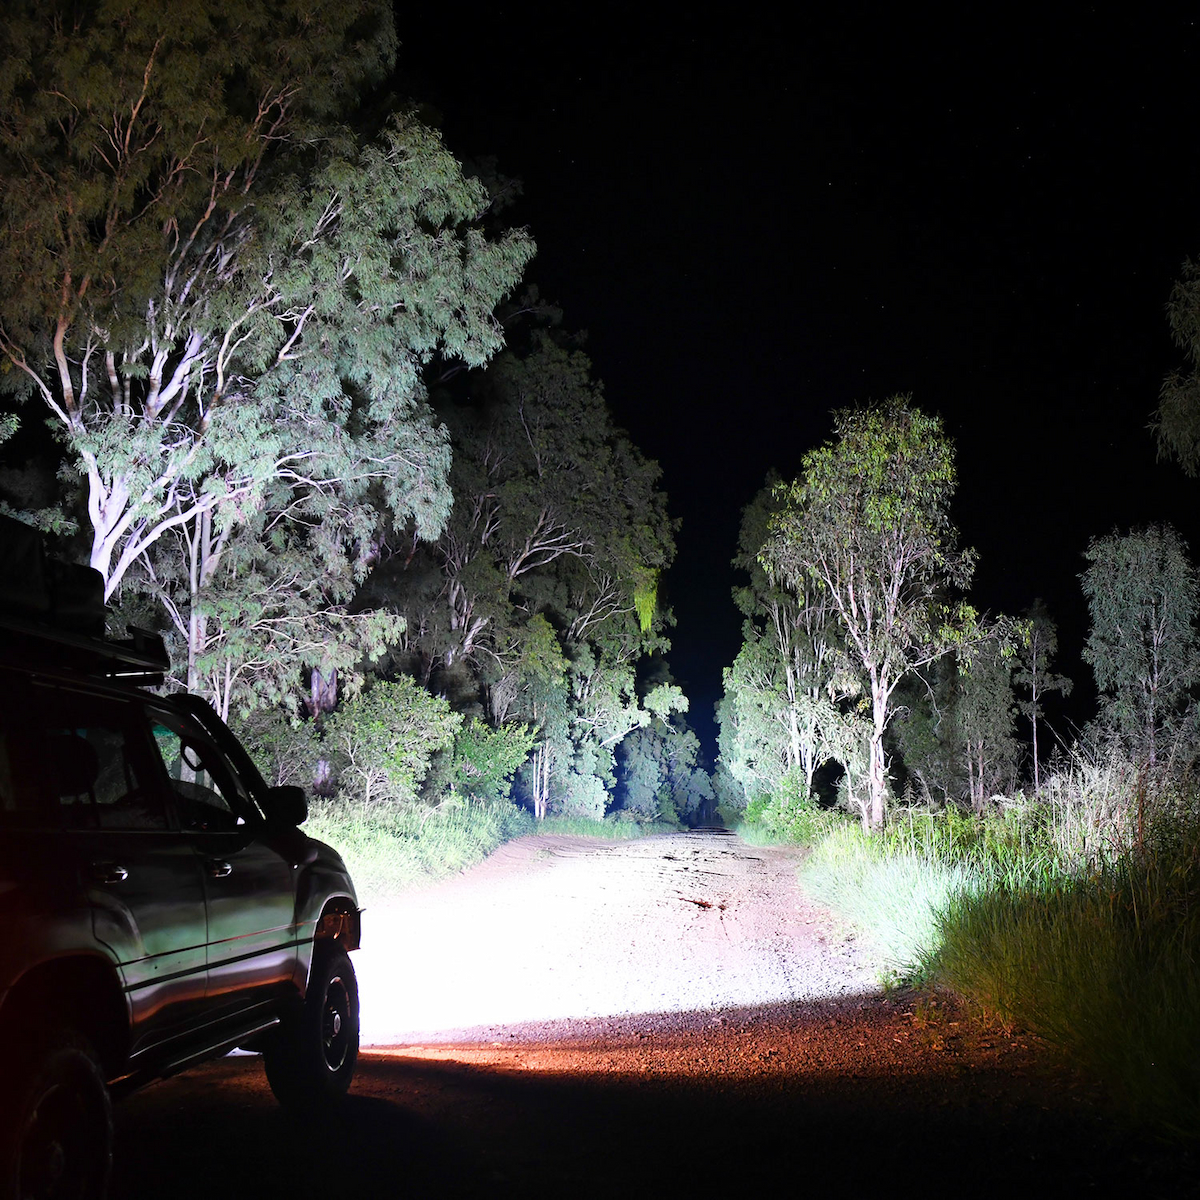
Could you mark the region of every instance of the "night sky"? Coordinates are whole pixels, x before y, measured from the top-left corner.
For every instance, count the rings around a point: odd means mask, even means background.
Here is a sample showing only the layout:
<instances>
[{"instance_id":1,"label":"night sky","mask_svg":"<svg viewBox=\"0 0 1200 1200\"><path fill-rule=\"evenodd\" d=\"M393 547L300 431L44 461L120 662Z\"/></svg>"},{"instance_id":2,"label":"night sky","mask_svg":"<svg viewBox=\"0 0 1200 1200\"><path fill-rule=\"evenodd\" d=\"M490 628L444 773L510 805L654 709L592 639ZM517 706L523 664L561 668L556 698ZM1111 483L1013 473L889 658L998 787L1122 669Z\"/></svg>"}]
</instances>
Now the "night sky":
<instances>
[{"instance_id":1,"label":"night sky","mask_svg":"<svg viewBox=\"0 0 1200 1200\"><path fill-rule=\"evenodd\" d=\"M958 527L981 556L971 597L978 607L1015 614L1041 595L1060 624L1061 668L1076 679L1077 693L1059 720L1085 721L1094 711L1089 673L1079 660L1087 614L1077 580L1087 539L1144 521L1172 520L1200 554L1200 484L1159 463L1147 428L1164 374L1181 361L1168 334L1163 309L1184 258L1199 254L1200 37L1193 21L1103 20L1090 8L1035 23L969 18L950 24L855 13L783 27L743 5L712 19L584 18L518 8L453 21L440 11L398 10L402 93L436 106L449 147L460 157L490 155L526 188L512 219L530 226L540 250L526 277L564 308L566 327L588 330L587 346L618 421L664 469L663 483L682 528L666 595L677 617L670 663L691 697L696 728L707 739L721 675L740 647L740 619L730 599L738 518L772 466L792 477L804 452L829 436L833 408L903 392L944 418L959 451Z\"/></svg>"}]
</instances>

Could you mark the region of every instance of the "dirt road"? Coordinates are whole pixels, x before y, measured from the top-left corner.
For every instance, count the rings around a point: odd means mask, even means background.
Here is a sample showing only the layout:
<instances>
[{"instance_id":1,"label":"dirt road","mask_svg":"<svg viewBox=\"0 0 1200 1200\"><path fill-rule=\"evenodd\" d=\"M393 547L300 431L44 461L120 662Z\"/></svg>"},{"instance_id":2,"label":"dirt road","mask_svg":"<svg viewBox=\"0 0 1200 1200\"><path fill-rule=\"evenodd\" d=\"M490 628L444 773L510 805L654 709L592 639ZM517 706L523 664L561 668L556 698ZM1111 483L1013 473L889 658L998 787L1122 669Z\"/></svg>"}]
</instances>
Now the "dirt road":
<instances>
[{"instance_id":1,"label":"dirt road","mask_svg":"<svg viewBox=\"0 0 1200 1200\"><path fill-rule=\"evenodd\" d=\"M344 1113L319 1128L296 1126L275 1107L254 1057L232 1057L141 1092L119 1108L115 1197L308 1196L706 1196L789 1183L789 1190L871 1188L885 1195L1098 1195L1115 1186L1140 1196L1200 1195L1193 1159L1120 1130L1104 1115L1103 1100L1065 1073L1049 1071L1034 1047L911 996L881 994L870 954L795 885L795 852L751 848L725 834L682 834L611 845L560 838L521 839L469 873L364 916L364 949L355 955L362 992L364 1054Z\"/></svg>"}]
</instances>

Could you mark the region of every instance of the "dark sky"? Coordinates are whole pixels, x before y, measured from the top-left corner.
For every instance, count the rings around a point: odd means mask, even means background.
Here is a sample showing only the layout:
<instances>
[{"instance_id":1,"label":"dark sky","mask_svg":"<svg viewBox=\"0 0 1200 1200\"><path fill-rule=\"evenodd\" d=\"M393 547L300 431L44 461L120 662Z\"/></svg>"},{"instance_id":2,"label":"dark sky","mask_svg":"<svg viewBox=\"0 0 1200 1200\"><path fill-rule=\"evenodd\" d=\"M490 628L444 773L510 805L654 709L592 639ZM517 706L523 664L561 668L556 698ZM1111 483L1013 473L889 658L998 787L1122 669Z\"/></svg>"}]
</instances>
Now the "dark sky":
<instances>
[{"instance_id":1,"label":"dark sky","mask_svg":"<svg viewBox=\"0 0 1200 1200\"><path fill-rule=\"evenodd\" d=\"M1065 716L1091 716L1088 673L1078 660L1087 618L1077 578L1088 538L1150 520L1172 520L1200 552L1200 484L1157 462L1148 424L1164 374L1177 363L1163 309L1184 257L1199 255L1200 38L1192 21L1102 18L1089 8L1035 22L973 16L948 25L852 12L782 27L751 6L724 6L723 19L621 20L612 9L591 20L520 7L454 21L443 10L398 11L403 92L438 107L449 146L461 157L491 154L526 186L514 219L531 227L540 251L527 276L564 308L566 325L589 330L588 348L618 421L661 466L673 513L684 522L667 591L678 620L671 659L705 737L721 674L740 646L739 619L729 597L738 518L771 466L794 476L804 452L829 436L831 409L904 391L944 418L959 450L958 526L981 556L971 599L981 608L1015 613L1042 595L1060 624L1064 669L1083 685Z\"/></svg>"}]
</instances>

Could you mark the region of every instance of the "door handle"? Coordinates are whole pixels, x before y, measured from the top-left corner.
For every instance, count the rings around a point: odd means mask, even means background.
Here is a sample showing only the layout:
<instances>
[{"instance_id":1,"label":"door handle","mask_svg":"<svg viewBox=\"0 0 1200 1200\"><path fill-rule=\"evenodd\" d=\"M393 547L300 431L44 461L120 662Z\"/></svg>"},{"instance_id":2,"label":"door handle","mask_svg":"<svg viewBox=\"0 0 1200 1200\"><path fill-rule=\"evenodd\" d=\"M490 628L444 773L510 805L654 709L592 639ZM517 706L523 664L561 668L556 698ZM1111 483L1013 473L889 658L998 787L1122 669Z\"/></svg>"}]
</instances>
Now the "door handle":
<instances>
[{"instance_id":1,"label":"door handle","mask_svg":"<svg viewBox=\"0 0 1200 1200\"><path fill-rule=\"evenodd\" d=\"M209 875L213 878L221 878L229 876L232 872L232 866L228 861L216 859L207 859L206 863Z\"/></svg>"},{"instance_id":2,"label":"door handle","mask_svg":"<svg viewBox=\"0 0 1200 1200\"><path fill-rule=\"evenodd\" d=\"M121 883L128 879L128 870L119 864L109 862L94 862L91 867L94 880L101 883Z\"/></svg>"}]
</instances>

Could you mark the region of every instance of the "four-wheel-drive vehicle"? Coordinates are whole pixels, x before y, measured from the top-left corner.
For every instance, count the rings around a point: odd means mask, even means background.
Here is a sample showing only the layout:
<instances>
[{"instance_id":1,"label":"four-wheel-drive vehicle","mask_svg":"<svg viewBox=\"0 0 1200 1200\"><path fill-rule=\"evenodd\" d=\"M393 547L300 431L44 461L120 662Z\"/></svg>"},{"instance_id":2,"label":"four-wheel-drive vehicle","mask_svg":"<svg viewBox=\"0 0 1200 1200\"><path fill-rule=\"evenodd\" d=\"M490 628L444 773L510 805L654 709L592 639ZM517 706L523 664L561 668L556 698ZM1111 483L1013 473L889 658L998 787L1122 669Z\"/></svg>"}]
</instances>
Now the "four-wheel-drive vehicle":
<instances>
[{"instance_id":1,"label":"four-wheel-drive vehicle","mask_svg":"<svg viewBox=\"0 0 1200 1200\"><path fill-rule=\"evenodd\" d=\"M358 994L348 952L359 946L360 914L350 876L337 853L298 830L308 810L302 789L267 787L248 755L210 706L195 696L153 694L168 664L160 639L142 634L121 642L104 639L99 574L50 561L34 531L0 518L0 1026L7 1031L0 1085L0 1198L103 1196L111 1159L111 1097L237 1047L261 1050L270 1084L281 1103L316 1112L342 1096L349 1084L358 1052Z\"/></svg>"}]
</instances>

